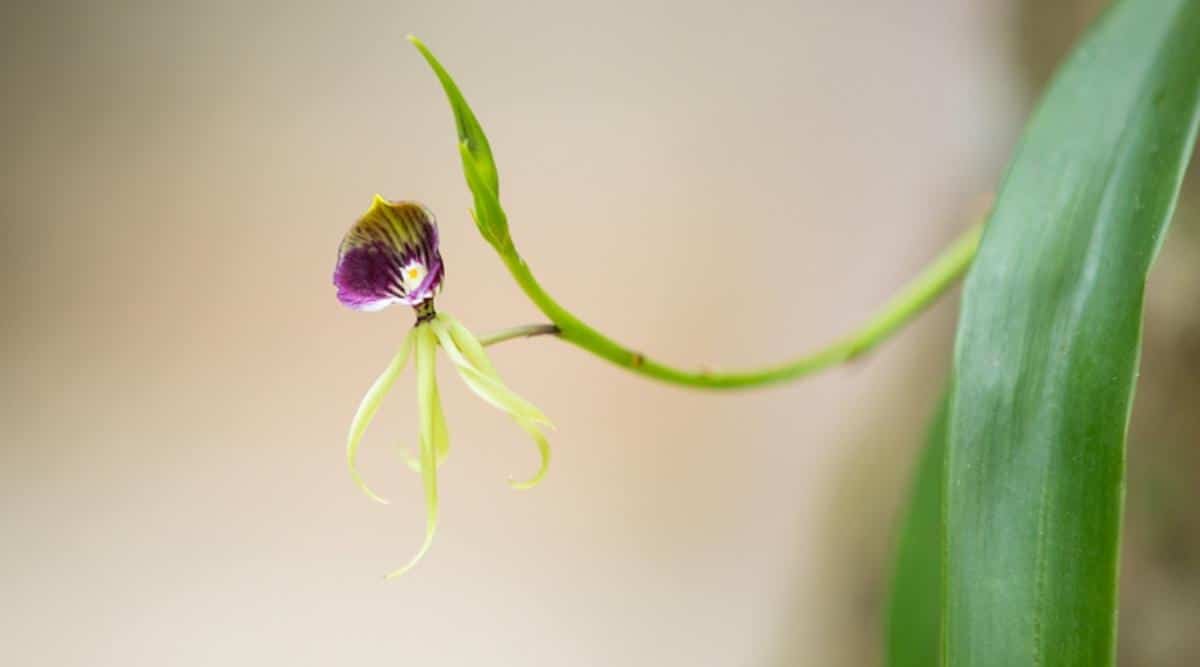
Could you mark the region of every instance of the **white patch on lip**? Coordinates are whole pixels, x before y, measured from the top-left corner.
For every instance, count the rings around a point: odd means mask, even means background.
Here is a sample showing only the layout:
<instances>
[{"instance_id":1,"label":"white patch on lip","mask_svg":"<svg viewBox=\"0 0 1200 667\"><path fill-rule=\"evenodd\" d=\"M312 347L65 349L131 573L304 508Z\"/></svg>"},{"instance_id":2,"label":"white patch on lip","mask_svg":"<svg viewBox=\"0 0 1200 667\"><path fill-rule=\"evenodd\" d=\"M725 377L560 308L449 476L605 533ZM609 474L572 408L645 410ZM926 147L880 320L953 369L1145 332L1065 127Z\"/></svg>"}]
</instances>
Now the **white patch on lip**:
<instances>
[{"instance_id":1,"label":"white patch on lip","mask_svg":"<svg viewBox=\"0 0 1200 667\"><path fill-rule=\"evenodd\" d=\"M401 273L402 284L406 293L411 293L418 289L422 282L428 274L428 270L423 263L418 260L413 260L403 267Z\"/></svg>"}]
</instances>

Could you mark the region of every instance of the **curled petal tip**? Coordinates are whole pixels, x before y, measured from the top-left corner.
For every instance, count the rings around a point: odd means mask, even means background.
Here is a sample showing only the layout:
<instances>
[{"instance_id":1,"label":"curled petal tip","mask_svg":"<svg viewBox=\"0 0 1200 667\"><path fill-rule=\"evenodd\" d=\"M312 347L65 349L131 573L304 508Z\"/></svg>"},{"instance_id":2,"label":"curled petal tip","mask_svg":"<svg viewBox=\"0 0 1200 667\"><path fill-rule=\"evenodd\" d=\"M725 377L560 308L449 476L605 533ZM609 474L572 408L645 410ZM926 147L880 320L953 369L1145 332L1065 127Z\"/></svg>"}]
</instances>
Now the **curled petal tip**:
<instances>
[{"instance_id":1,"label":"curled petal tip","mask_svg":"<svg viewBox=\"0 0 1200 667\"><path fill-rule=\"evenodd\" d=\"M392 581L402 576L415 566L416 563L411 563L387 574L383 578L384 581Z\"/></svg>"},{"instance_id":2,"label":"curled petal tip","mask_svg":"<svg viewBox=\"0 0 1200 667\"><path fill-rule=\"evenodd\" d=\"M389 505L390 501L374 492L355 474L355 481L361 490L372 500L384 505Z\"/></svg>"},{"instance_id":3,"label":"curled petal tip","mask_svg":"<svg viewBox=\"0 0 1200 667\"><path fill-rule=\"evenodd\" d=\"M388 501L371 490L358 471L357 456L364 435L378 410L383 399L390 390L396 379L407 364L413 348L413 335L409 333L388 366L375 381L361 401L352 421L347 439L346 458L347 466L354 482L367 496L383 504L388 504Z\"/></svg>"},{"instance_id":4,"label":"curled petal tip","mask_svg":"<svg viewBox=\"0 0 1200 667\"><path fill-rule=\"evenodd\" d=\"M392 581L397 579L404 575L416 565L416 563L411 563L405 566L387 574L383 578L384 581Z\"/></svg>"},{"instance_id":5,"label":"curled petal tip","mask_svg":"<svg viewBox=\"0 0 1200 667\"><path fill-rule=\"evenodd\" d=\"M551 452L548 440L536 425L529 420L519 418L515 420L519 427L531 437L537 447L540 461L538 470L531 479L524 481L517 481L510 477L509 484L514 490L524 490L532 488L541 482L548 470L551 456Z\"/></svg>"},{"instance_id":6,"label":"curled petal tip","mask_svg":"<svg viewBox=\"0 0 1200 667\"><path fill-rule=\"evenodd\" d=\"M357 456L357 450L362 431L365 430L365 425L358 431L358 435L351 435L352 440L348 454L347 461L350 474L357 487L369 498L381 504L387 505L391 503L385 498L373 491L363 478L358 469L356 460Z\"/></svg>"},{"instance_id":7,"label":"curled petal tip","mask_svg":"<svg viewBox=\"0 0 1200 667\"><path fill-rule=\"evenodd\" d=\"M540 483L544 475L538 474L535 478L524 481L517 480L516 478L510 476L507 481L510 487L515 490L520 491L532 489Z\"/></svg>"},{"instance_id":8,"label":"curled petal tip","mask_svg":"<svg viewBox=\"0 0 1200 667\"><path fill-rule=\"evenodd\" d=\"M424 557L430 549L436 527L436 515L437 511L436 504L428 509L431 518L427 526L426 535L421 547L415 555L411 558L407 564L385 575L384 580L389 581L400 577L415 567Z\"/></svg>"},{"instance_id":9,"label":"curled petal tip","mask_svg":"<svg viewBox=\"0 0 1200 667\"><path fill-rule=\"evenodd\" d=\"M421 469L421 464L418 457L409 453L406 451L401 451L401 455L406 465L414 472L420 473Z\"/></svg>"}]
</instances>

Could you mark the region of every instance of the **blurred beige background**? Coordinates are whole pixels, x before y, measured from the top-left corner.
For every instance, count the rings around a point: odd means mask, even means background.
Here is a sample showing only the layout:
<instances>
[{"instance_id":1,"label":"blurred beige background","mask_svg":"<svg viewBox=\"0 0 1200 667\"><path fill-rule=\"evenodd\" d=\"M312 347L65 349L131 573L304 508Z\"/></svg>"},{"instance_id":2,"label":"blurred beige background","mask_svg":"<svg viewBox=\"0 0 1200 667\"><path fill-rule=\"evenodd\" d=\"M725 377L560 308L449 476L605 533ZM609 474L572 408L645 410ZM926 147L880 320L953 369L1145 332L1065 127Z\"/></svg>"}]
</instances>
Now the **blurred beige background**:
<instances>
[{"instance_id":1,"label":"blurred beige background","mask_svg":"<svg viewBox=\"0 0 1200 667\"><path fill-rule=\"evenodd\" d=\"M878 660L877 615L896 505L947 368L954 309L949 300L865 361L791 386L739 394L702 394L647 382L552 340L513 342L493 352L508 381L556 420L555 461L541 488L514 494L504 480L533 470L534 449L517 429L443 373L454 453L442 472L443 526L423 565L395 584L379 580L418 546L423 524L418 479L403 469L393 447L415 434L412 377L400 381L368 437L362 467L395 504L377 507L359 493L343 469L343 436L357 402L411 322L409 312L354 313L337 305L329 280L338 239L375 193L424 201L440 214L449 281L439 305L481 332L538 319L470 223L448 110L435 81L402 35L420 34L457 76L493 139L515 237L537 273L562 301L610 334L670 361L719 367L764 363L822 344L857 324L952 237L997 180L1037 84L1023 64L1029 11L1012 2L616 2L384 2L367 3L167 2L7 3L0 12L3 57L0 416L0 658L19 665L406 664L459 665L862 665Z\"/></svg>"}]
</instances>

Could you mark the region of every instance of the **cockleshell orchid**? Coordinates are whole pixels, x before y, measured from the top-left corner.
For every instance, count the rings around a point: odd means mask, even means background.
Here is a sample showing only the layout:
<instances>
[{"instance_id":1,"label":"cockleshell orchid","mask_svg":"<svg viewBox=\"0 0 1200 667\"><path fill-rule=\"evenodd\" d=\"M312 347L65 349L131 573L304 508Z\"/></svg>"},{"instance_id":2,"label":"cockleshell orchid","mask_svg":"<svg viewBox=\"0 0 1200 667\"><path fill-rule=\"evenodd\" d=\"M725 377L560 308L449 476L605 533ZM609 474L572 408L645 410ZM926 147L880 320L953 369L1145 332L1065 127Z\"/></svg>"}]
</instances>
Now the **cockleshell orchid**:
<instances>
[{"instance_id":1,"label":"cockleshell orchid","mask_svg":"<svg viewBox=\"0 0 1200 667\"><path fill-rule=\"evenodd\" d=\"M552 425L540 410L505 386L478 338L455 318L435 311L433 299L443 285L444 273L435 218L426 207L411 201L389 201L377 195L371 207L346 234L339 248L333 279L338 299L349 308L374 312L396 303L410 305L418 316L390 363L366 393L352 421L347 441L347 463L353 479L370 498L387 503L366 485L355 465L359 446L384 397L412 357L416 369L419 412L418 456L407 462L422 477L426 509L426 533L421 547L408 563L387 576L394 579L418 563L431 546L438 522L437 469L448 453L449 437L436 380L436 350L442 348L467 386L487 402L510 415L521 429L533 437L542 461L535 475L525 482L509 481L515 489L529 488L541 481L549 461L549 445L542 429Z\"/></svg>"}]
</instances>

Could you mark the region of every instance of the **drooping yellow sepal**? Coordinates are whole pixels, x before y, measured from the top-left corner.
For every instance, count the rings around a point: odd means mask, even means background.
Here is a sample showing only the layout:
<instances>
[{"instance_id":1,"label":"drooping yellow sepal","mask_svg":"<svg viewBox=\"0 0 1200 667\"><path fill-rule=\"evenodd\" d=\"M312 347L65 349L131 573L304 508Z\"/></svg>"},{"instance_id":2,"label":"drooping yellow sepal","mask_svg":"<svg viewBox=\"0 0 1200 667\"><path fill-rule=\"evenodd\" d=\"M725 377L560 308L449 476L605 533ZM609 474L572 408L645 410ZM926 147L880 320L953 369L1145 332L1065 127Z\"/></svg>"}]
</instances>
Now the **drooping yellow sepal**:
<instances>
[{"instance_id":1,"label":"drooping yellow sepal","mask_svg":"<svg viewBox=\"0 0 1200 667\"><path fill-rule=\"evenodd\" d=\"M487 402L507 413L535 441L540 457L540 465L535 475L527 481L509 481L514 488L525 489L536 485L546 473L550 458L549 443L542 429L552 424L540 410L513 392L503 383L479 340L456 320L446 314L435 314L417 324L409 333L389 365L370 388L361 403L351 425L347 443L347 462L353 479L368 496L380 502L388 502L368 488L357 469L357 454L364 435L384 398L409 360L413 356L417 379L417 393L419 414L418 453L416 457L405 454L406 463L421 475L426 511L426 529L422 544L408 563L387 575L388 580L399 577L414 567L431 548L439 517L437 470L449 451L449 435L436 377L436 352L439 347L444 350L469 388Z\"/></svg>"},{"instance_id":2,"label":"drooping yellow sepal","mask_svg":"<svg viewBox=\"0 0 1200 667\"><path fill-rule=\"evenodd\" d=\"M437 451L447 446L448 438L437 388L436 373L436 356L437 340L429 324L423 323L413 329L415 353L415 363L418 381L419 435L420 467L426 508L426 528L424 540L418 551L407 564L387 575L386 579L393 579L406 573L420 561L430 548L436 531L438 519Z\"/></svg>"},{"instance_id":3,"label":"drooping yellow sepal","mask_svg":"<svg viewBox=\"0 0 1200 667\"><path fill-rule=\"evenodd\" d=\"M526 489L536 485L542 479L548 468L550 457L550 447L547 439L539 427L552 425L548 418L537 408L506 387L478 339L464 325L443 312L430 325L443 348L468 386L483 399L507 413L534 441L538 449L540 460L539 469L533 477L526 481L510 480L510 484L516 489Z\"/></svg>"},{"instance_id":4,"label":"drooping yellow sepal","mask_svg":"<svg viewBox=\"0 0 1200 667\"><path fill-rule=\"evenodd\" d=\"M388 366L376 380L362 400L352 421L347 440L347 463L352 478L364 493L380 503L387 504L387 500L372 491L362 478L357 468L357 455L362 438L378 410L381 403L406 365L413 348L414 332L410 331L405 338L396 354Z\"/></svg>"}]
</instances>

